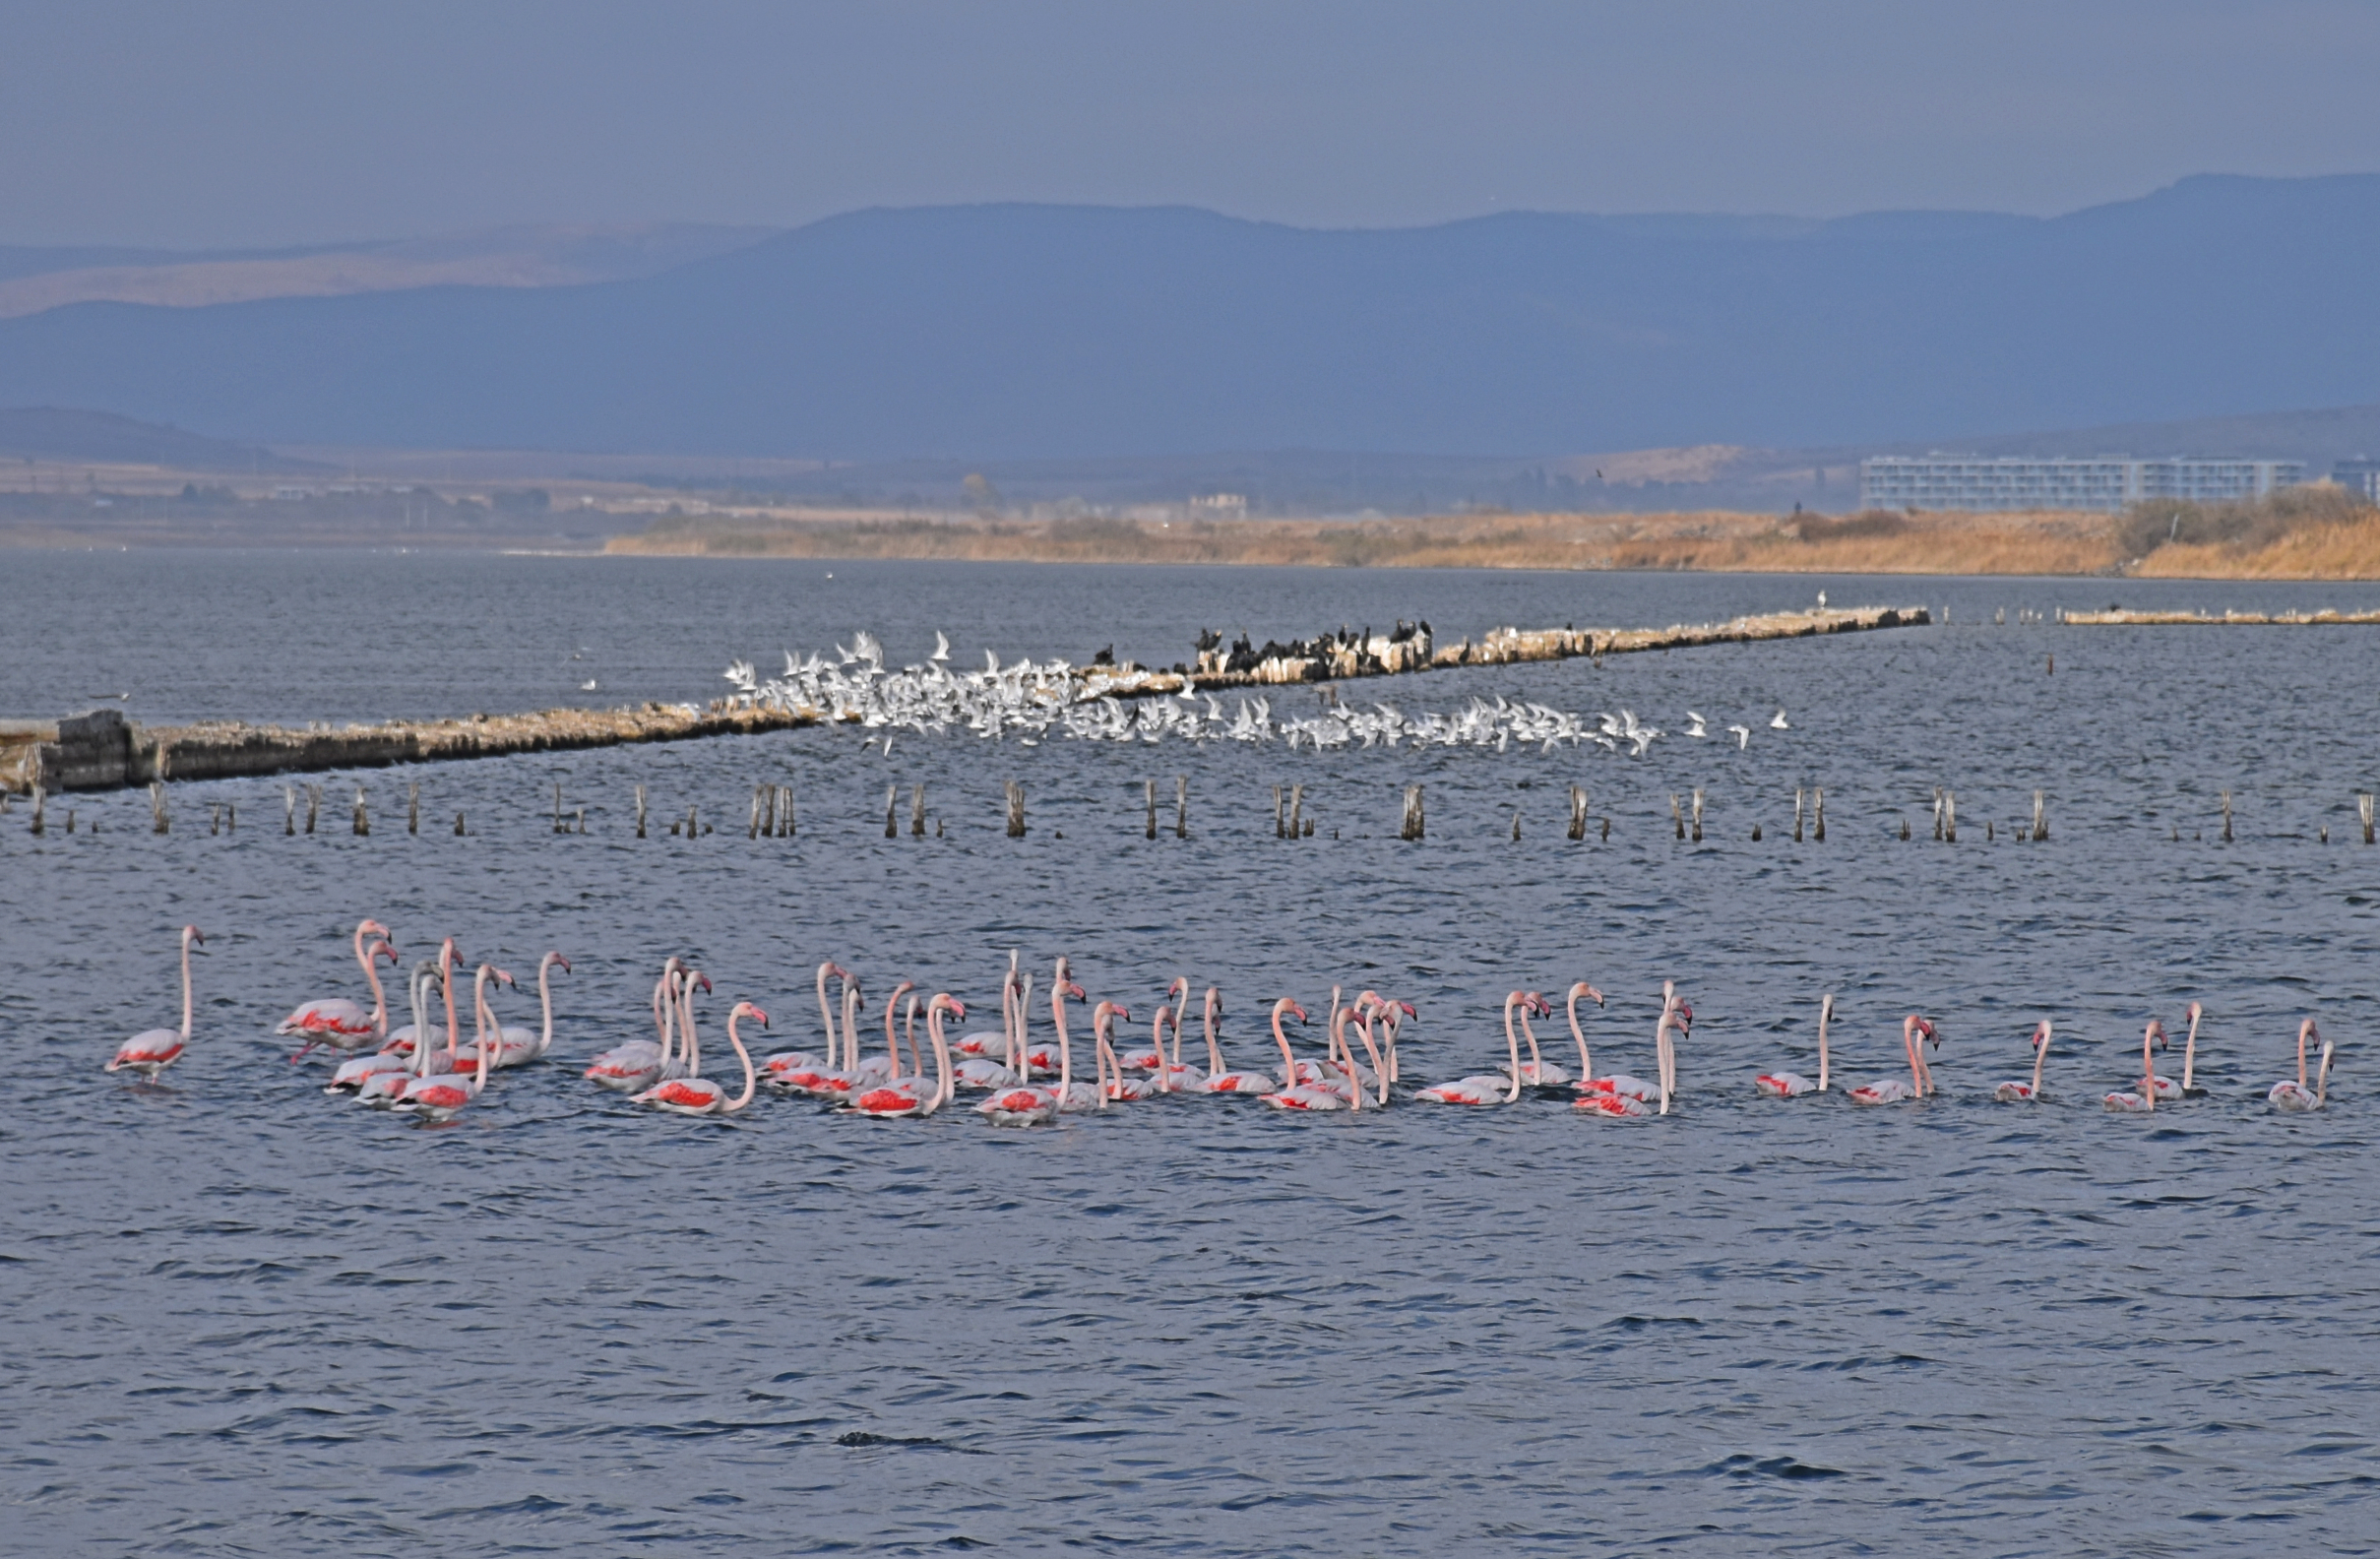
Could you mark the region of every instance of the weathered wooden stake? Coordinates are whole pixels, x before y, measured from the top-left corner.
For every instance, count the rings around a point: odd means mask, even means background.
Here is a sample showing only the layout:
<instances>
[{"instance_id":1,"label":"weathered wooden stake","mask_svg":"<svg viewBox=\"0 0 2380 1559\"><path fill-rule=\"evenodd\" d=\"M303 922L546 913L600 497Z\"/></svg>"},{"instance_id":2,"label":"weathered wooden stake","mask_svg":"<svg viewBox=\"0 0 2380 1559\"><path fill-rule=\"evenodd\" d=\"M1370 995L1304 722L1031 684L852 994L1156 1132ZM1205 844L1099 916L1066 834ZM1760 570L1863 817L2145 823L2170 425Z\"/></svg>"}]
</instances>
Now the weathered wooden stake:
<instances>
[{"instance_id":1,"label":"weathered wooden stake","mask_svg":"<svg viewBox=\"0 0 2380 1559\"><path fill-rule=\"evenodd\" d=\"M897 815L898 782L888 784L885 811L884 837L888 839L898 839Z\"/></svg>"},{"instance_id":2,"label":"weathered wooden stake","mask_svg":"<svg viewBox=\"0 0 2380 1559\"><path fill-rule=\"evenodd\" d=\"M1024 839L1027 835L1025 790L1020 782L1012 780L1006 782L1007 820L1007 838Z\"/></svg>"},{"instance_id":3,"label":"weathered wooden stake","mask_svg":"<svg viewBox=\"0 0 2380 1559\"><path fill-rule=\"evenodd\" d=\"M1703 828L1704 792L1699 787L1692 792L1692 817L1691 836L1692 842L1700 843L1703 840Z\"/></svg>"},{"instance_id":4,"label":"weathered wooden stake","mask_svg":"<svg viewBox=\"0 0 2380 1559\"><path fill-rule=\"evenodd\" d=\"M419 795L420 787L418 781L408 783L407 804L407 834L417 836L419 832Z\"/></svg>"},{"instance_id":5,"label":"weathered wooden stake","mask_svg":"<svg viewBox=\"0 0 2380 1559\"><path fill-rule=\"evenodd\" d=\"M210 837L220 836L220 803L210 803ZM73 831L70 826L69 832Z\"/></svg>"},{"instance_id":6,"label":"weathered wooden stake","mask_svg":"<svg viewBox=\"0 0 2380 1559\"><path fill-rule=\"evenodd\" d=\"M788 785L780 787L781 800L780 807L780 824L781 838L796 838L796 825L792 787Z\"/></svg>"},{"instance_id":7,"label":"weathered wooden stake","mask_svg":"<svg viewBox=\"0 0 2380 1559\"><path fill-rule=\"evenodd\" d=\"M1943 838L1943 790L1939 787L1934 787L1932 794L1932 810L1933 820L1932 833L1934 841L1941 842Z\"/></svg>"},{"instance_id":8,"label":"weathered wooden stake","mask_svg":"<svg viewBox=\"0 0 2380 1559\"><path fill-rule=\"evenodd\" d=\"M1289 836L1293 839L1300 838L1310 831L1303 828L1302 819L1302 795L1303 785L1299 783L1291 786L1289 809Z\"/></svg>"},{"instance_id":9,"label":"weathered wooden stake","mask_svg":"<svg viewBox=\"0 0 2380 1559\"><path fill-rule=\"evenodd\" d=\"M924 838L926 833L925 784L920 781L913 784L911 794L910 821L910 835L915 838Z\"/></svg>"},{"instance_id":10,"label":"weathered wooden stake","mask_svg":"<svg viewBox=\"0 0 2380 1559\"><path fill-rule=\"evenodd\" d=\"M576 825L575 832L580 835L584 835L586 831L585 825L586 811L584 807L579 807L576 812Z\"/></svg>"},{"instance_id":11,"label":"weathered wooden stake","mask_svg":"<svg viewBox=\"0 0 2380 1559\"><path fill-rule=\"evenodd\" d=\"M1572 841L1583 841L1586 835L1589 807L1589 793L1582 787L1574 784L1569 787L1570 817L1567 838Z\"/></svg>"},{"instance_id":12,"label":"weathered wooden stake","mask_svg":"<svg viewBox=\"0 0 2380 1559\"><path fill-rule=\"evenodd\" d=\"M71 836L76 833L76 809L69 807L67 814L66 833Z\"/></svg>"},{"instance_id":13,"label":"weathered wooden stake","mask_svg":"<svg viewBox=\"0 0 2380 1559\"><path fill-rule=\"evenodd\" d=\"M153 829L156 834L163 835L169 832L169 818L163 784L153 780L149 788L153 814Z\"/></svg>"},{"instance_id":14,"label":"weathered wooden stake","mask_svg":"<svg viewBox=\"0 0 2380 1559\"><path fill-rule=\"evenodd\" d=\"M2034 818L2031 838L2035 842L2045 842L2049 837L2045 819L2044 791L2036 790L2034 794Z\"/></svg>"},{"instance_id":15,"label":"weathered wooden stake","mask_svg":"<svg viewBox=\"0 0 2380 1559\"><path fill-rule=\"evenodd\" d=\"M1993 842L1996 837L1993 819L1987 818L1986 829L1986 837L1987 842Z\"/></svg>"},{"instance_id":16,"label":"weathered wooden stake","mask_svg":"<svg viewBox=\"0 0 2380 1559\"><path fill-rule=\"evenodd\" d=\"M236 803L225 802L225 833L230 834L236 834ZM96 823L93 832L96 832Z\"/></svg>"},{"instance_id":17,"label":"weathered wooden stake","mask_svg":"<svg viewBox=\"0 0 2380 1559\"><path fill-rule=\"evenodd\" d=\"M355 793L352 820L352 833L357 836L368 836L370 832L363 787L358 786Z\"/></svg>"},{"instance_id":18,"label":"weathered wooden stake","mask_svg":"<svg viewBox=\"0 0 2380 1559\"><path fill-rule=\"evenodd\" d=\"M647 812L648 808L646 786L639 784L634 787L636 818L636 838L641 839L647 838Z\"/></svg>"},{"instance_id":19,"label":"weathered wooden stake","mask_svg":"<svg viewBox=\"0 0 2380 1559\"><path fill-rule=\"evenodd\" d=\"M1944 791L1943 820L1944 839L1946 842L1956 843L1957 835L1955 791Z\"/></svg>"},{"instance_id":20,"label":"weathered wooden stake","mask_svg":"<svg viewBox=\"0 0 2380 1559\"><path fill-rule=\"evenodd\" d=\"M1685 840L1685 826L1678 796L1673 792L1670 797L1673 817L1674 838L1681 842Z\"/></svg>"},{"instance_id":21,"label":"weathered wooden stake","mask_svg":"<svg viewBox=\"0 0 2380 1559\"><path fill-rule=\"evenodd\" d=\"M304 831L309 836L316 832L321 798L321 786L317 784L309 784L305 786L307 801L307 819Z\"/></svg>"},{"instance_id":22,"label":"weathered wooden stake","mask_svg":"<svg viewBox=\"0 0 2380 1559\"><path fill-rule=\"evenodd\" d=\"M453 832L456 837L464 837L468 834L463 810L458 810L455 819Z\"/></svg>"},{"instance_id":23,"label":"weathered wooden stake","mask_svg":"<svg viewBox=\"0 0 2380 1559\"><path fill-rule=\"evenodd\" d=\"M1905 842L1909 841L1912 836L1907 814L1903 814L1901 819L1900 834L1900 839Z\"/></svg>"},{"instance_id":24,"label":"weathered wooden stake","mask_svg":"<svg viewBox=\"0 0 2380 1559\"><path fill-rule=\"evenodd\" d=\"M551 832L558 835L563 832L562 783L557 778L553 786L553 800L551 824Z\"/></svg>"},{"instance_id":25,"label":"weathered wooden stake","mask_svg":"<svg viewBox=\"0 0 2380 1559\"><path fill-rule=\"evenodd\" d=\"M1512 842L1519 842L1521 838L1521 812L1517 806L1512 814L1510 838Z\"/></svg>"},{"instance_id":26,"label":"weathered wooden stake","mask_svg":"<svg viewBox=\"0 0 2380 1559\"><path fill-rule=\"evenodd\" d=\"M1600 842L1607 842L1610 835L1611 827L1611 821L1608 814L1601 819L1600 830Z\"/></svg>"},{"instance_id":27,"label":"weathered wooden stake","mask_svg":"<svg viewBox=\"0 0 2380 1559\"><path fill-rule=\"evenodd\" d=\"M1823 800L1823 788L1813 788L1813 803L1814 829L1812 837L1814 842L1824 842L1826 835Z\"/></svg>"},{"instance_id":28,"label":"weathered wooden stake","mask_svg":"<svg viewBox=\"0 0 2380 1559\"><path fill-rule=\"evenodd\" d=\"M2363 842L2369 845L2375 843L2375 795L2371 793L2358 794L2358 807L2363 839Z\"/></svg>"},{"instance_id":29,"label":"weathered wooden stake","mask_svg":"<svg viewBox=\"0 0 2380 1559\"><path fill-rule=\"evenodd\" d=\"M2224 789L2221 794L2223 822L2223 841L2227 843L2233 842L2231 793Z\"/></svg>"},{"instance_id":30,"label":"weathered wooden stake","mask_svg":"<svg viewBox=\"0 0 2380 1559\"><path fill-rule=\"evenodd\" d=\"M685 821L685 838L690 841L697 837L699 829L698 807L690 802L688 817Z\"/></svg>"},{"instance_id":31,"label":"weathered wooden stake","mask_svg":"<svg viewBox=\"0 0 2380 1559\"><path fill-rule=\"evenodd\" d=\"M1752 842L1759 842L1763 837L1761 825L1756 821L1752 827L1751 836Z\"/></svg>"},{"instance_id":32,"label":"weathered wooden stake","mask_svg":"<svg viewBox=\"0 0 2380 1559\"><path fill-rule=\"evenodd\" d=\"M1804 791L1797 786L1794 801L1794 823L1792 842L1798 843L1803 842Z\"/></svg>"},{"instance_id":33,"label":"weathered wooden stake","mask_svg":"<svg viewBox=\"0 0 2380 1559\"><path fill-rule=\"evenodd\" d=\"M747 840L755 840L760 837L762 801L762 786L756 785L749 798L747 835Z\"/></svg>"},{"instance_id":34,"label":"weathered wooden stake","mask_svg":"<svg viewBox=\"0 0 2380 1559\"><path fill-rule=\"evenodd\" d=\"M1186 775L1178 775L1177 779L1176 791L1176 818L1175 831L1177 839L1187 840L1187 781Z\"/></svg>"},{"instance_id":35,"label":"weathered wooden stake","mask_svg":"<svg viewBox=\"0 0 2380 1559\"><path fill-rule=\"evenodd\" d=\"M296 793L294 786L284 786L284 836L294 836L296 831L294 822Z\"/></svg>"},{"instance_id":36,"label":"weathered wooden stake","mask_svg":"<svg viewBox=\"0 0 2380 1559\"><path fill-rule=\"evenodd\" d=\"M1419 841L1425 838L1425 819L1423 786L1419 784L1407 785L1404 795L1404 813L1400 839L1407 841Z\"/></svg>"},{"instance_id":37,"label":"weathered wooden stake","mask_svg":"<svg viewBox=\"0 0 2380 1559\"><path fill-rule=\"evenodd\" d=\"M1275 785L1272 790L1275 809L1275 831L1277 839L1285 837L1285 818L1283 787Z\"/></svg>"},{"instance_id":38,"label":"weathered wooden stake","mask_svg":"<svg viewBox=\"0 0 2380 1559\"><path fill-rule=\"evenodd\" d=\"M1157 789L1155 780L1151 779L1144 781L1145 791L1145 839L1153 841L1157 838Z\"/></svg>"}]
</instances>

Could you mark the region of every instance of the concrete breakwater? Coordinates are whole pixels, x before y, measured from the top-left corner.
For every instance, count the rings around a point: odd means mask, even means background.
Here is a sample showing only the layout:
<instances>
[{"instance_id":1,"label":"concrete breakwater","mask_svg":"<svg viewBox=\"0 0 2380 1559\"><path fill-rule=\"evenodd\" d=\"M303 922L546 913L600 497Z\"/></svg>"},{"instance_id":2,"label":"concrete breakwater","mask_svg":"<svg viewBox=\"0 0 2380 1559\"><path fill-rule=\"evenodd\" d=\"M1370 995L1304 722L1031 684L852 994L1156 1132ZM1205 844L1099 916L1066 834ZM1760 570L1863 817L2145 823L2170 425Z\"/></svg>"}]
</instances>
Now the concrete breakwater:
<instances>
[{"instance_id":1,"label":"concrete breakwater","mask_svg":"<svg viewBox=\"0 0 2380 1559\"><path fill-rule=\"evenodd\" d=\"M299 728L229 721L145 726L110 709L53 721L0 721L0 788L19 793L113 789L180 780L209 780L422 763L761 732L863 717L854 711L740 698L702 706L654 704L622 710L555 710L530 714ZM1323 655L1274 655L1247 670L1153 671L1126 663L1051 669L1049 686L1028 696L1050 703L1178 693L1188 686L1214 691L1806 637L1927 624L1924 607L1860 607L1744 616L1722 623L1634 629L1494 629L1472 641L1435 649L1408 638L1376 654L1367 646L1342 645Z\"/></svg>"},{"instance_id":2,"label":"concrete breakwater","mask_svg":"<svg viewBox=\"0 0 2380 1559\"><path fill-rule=\"evenodd\" d=\"M297 728L224 721L145 727L108 709L53 722L16 721L0 724L0 787L19 793L112 789L177 780L206 780L430 762L758 732L817 723L819 716L797 711L650 704L638 709L549 711L532 714Z\"/></svg>"},{"instance_id":3,"label":"concrete breakwater","mask_svg":"<svg viewBox=\"0 0 2380 1559\"><path fill-rule=\"evenodd\" d=\"M1248 670L1222 670L1214 655L1202 653L1202 669L1175 671L1095 665L1081 669L1088 695L1125 697L1182 692L1185 686L1202 691L1406 674L1422 671L1608 655L1723 644L1771 641L1929 624L1930 612L1923 606L1862 606L1750 615L1719 623L1644 628L1491 629L1472 642L1432 648L1423 634L1395 641L1378 635L1366 644L1334 644L1319 653L1267 655Z\"/></svg>"},{"instance_id":4,"label":"concrete breakwater","mask_svg":"<svg viewBox=\"0 0 2380 1559\"><path fill-rule=\"evenodd\" d=\"M2347 612L2324 610L2309 612L2250 613L2227 611L2219 615L2196 612L2111 609L2103 611L2064 611L2061 620L2068 625L2203 625L2207 626L2336 625L2380 625L2380 611Z\"/></svg>"}]
</instances>

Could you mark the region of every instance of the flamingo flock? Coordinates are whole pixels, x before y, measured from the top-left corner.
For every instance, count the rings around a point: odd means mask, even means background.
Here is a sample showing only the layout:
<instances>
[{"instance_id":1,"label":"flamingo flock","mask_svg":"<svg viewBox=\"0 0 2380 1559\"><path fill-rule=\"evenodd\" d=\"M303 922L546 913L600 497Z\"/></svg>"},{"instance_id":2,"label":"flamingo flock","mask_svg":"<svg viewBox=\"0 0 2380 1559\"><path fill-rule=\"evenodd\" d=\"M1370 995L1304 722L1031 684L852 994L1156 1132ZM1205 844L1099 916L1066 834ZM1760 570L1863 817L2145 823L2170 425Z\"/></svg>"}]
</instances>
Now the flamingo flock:
<instances>
[{"instance_id":1,"label":"flamingo flock","mask_svg":"<svg viewBox=\"0 0 2380 1559\"><path fill-rule=\"evenodd\" d=\"M1133 1012L1118 999L1092 1001L1063 955L1054 961L1047 992L1047 1040L1033 1031L1034 980L1012 952L1000 981L1000 1027L948 1034L945 1022L968 1017L962 998L898 980L882 1007L880 1050L864 1034L876 1012L851 968L828 959L813 970L822 1045L753 1058L740 1026L771 1027L767 1013L748 999L730 1004L724 1033L741 1071L740 1090L705 1074L696 998L715 992L712 978L680 956L666 958L651 991L652 1036L628 1038L581 1062L581 1079L658 1112L727 1117L749 1108L761 1092L814 1099L840 1114L920 1121L974 1093L971 1114L994 1127L1045 1127L1065 1115L1173 1098L1248 1097L1282 1112L1365 1114L1408 1103L1490 1109L1549 1098L1596 1117L1626 1120L1669 1116L1679 1097L1677 1046L1692 1039L1693 1007L1665 981L1651 1042L1653 1080L1596 1070L1580 1003L1607 1004L1603 992L1582 978L1563 992L1578 1073L1545 1057L1532 1020L1551 1019L1554 1006L1539 990L1512 989L1501 1004L1501 1064L1437 1082L1407 1084L1400 1061L1400 1032L1418 1008L1368 988L1344 1001L1344 986L1331 989L1318 1054L1300 1054L1287 1027L1315 1022L1299 999L1284 994L1269 1005L1269 1029L1281 1071L1230 1066L1224 1054L1221 987L1207 986L1198 1010L1206 1068L1182 1061L1193 982L1174 975L1154 1004L1146 1046L1117 1038ZM410 1024L393 1029L378 964L402 962L390 928L368 917L355 924L350 945L373 1004L343 996L313 998L292 1010L274 1031L306 1039L291 1064L322 1048L341 1058L323 1091L434 1122L452 1121L481 1096L495 1075L541 1062L556 1042L552 973L572 971L562 952L547 951L537 965L538 1029L502 1022L490 992L517 985L513 973L486 962L470 967L472 1035L464 1038L456 1003L464 960L453 937L412 967L405 988ZM2194 1077L2204 1006L2191 1001L2180 1081L2157 1075L2156 1053L2169 1044L2162 1021L2152 1017L2143 1029L2140 1078L2102 1097L2107 1113L2145 1114L2210 1093ZM206 950L195 925L180 928L181 1028L146 1030L121 1043L103 1069L154 1081L187 1052L196 1013L191 957ZM1906 1069L1842 1091L1844 1101L1860 1106L1917 1105L1941 1095L1928 1060L1941 1046L1935 1023L1913 1012L1901 1023ZM2336 1049L2308 1016L2296 1031L2295 1075L2272 1084L2265 1098L2279 1112L2324 1110ZM1825 994L1816 1013L1816 1081L1784 1069L1755 1074L1750 1091L1759 1098L1819 1100L1830 1095L1835 996ZM2049 1103L2044 1074L2054 1029L2045 1017L2031 1031L2032 1075L1995 1086L1994 1102ZM1087 1068L1079 1066L1070 1007L1090 1005Z\"/></svg>"}]
</instances>

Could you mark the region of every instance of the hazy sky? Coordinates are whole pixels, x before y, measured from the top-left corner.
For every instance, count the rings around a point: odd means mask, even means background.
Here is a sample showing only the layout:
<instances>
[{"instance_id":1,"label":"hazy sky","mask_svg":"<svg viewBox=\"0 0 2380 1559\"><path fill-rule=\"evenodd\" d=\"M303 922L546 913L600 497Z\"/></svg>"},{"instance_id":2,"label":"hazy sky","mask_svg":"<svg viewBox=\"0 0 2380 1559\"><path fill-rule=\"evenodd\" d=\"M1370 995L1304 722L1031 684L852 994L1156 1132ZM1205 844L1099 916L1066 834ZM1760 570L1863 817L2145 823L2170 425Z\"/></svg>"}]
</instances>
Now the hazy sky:
<instances>
[{"instance_id":1,"label":"hazy sky","mask_svg":"<svg viewBox=\"0 0 2380 1559\"><path fill-rule=\"evenodd\" d=\"M678 219L789 225L859 206L1005 200L1191 205L1309 225L1408 225L1503 209L1842 213L1879 208L1957 207L2046 213L2138 194L2194 171L2300 174L2380 169L2380 7L2367 0L2037 0L1409 4L1396 0L1175 4L1052 0L821 5L731 0L656 3L135 3L0 0L0 243L271 244L424 234L517 221Z\"/></svg>"}]
</instances>

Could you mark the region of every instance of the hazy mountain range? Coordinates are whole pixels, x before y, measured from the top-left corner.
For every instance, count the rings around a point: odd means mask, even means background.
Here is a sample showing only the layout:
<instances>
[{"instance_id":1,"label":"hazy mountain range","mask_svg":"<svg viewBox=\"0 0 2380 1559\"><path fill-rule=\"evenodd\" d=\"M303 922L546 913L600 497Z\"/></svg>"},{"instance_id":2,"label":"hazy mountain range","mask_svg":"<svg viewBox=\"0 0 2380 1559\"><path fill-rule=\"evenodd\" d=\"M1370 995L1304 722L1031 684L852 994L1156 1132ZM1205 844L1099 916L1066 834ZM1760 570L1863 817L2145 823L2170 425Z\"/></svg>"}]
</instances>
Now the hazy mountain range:
<instances>
[{"instance_id":1,"label":"hazy mountain range","mask_svg":"<svg viewBox=\"0 0 2380 1559\"><path fill-rule=\"evenodd\" d=\"M1185 210L999 206L860 212L778 234L719 228L530 229L461 241L224 258L0 250L0 405L84 406L260 443L537 448L569 451L1021 462L1310 449L1473 458L1697 445L1854 452L1916 443L2380 402L2380 298L2363 267L2380 233L2380 175L2284 181L2213 176L2059 218L1907 212L1831 219L1515 214L1407 230L1306 230Z\"/></svg>"}]
</instances>

